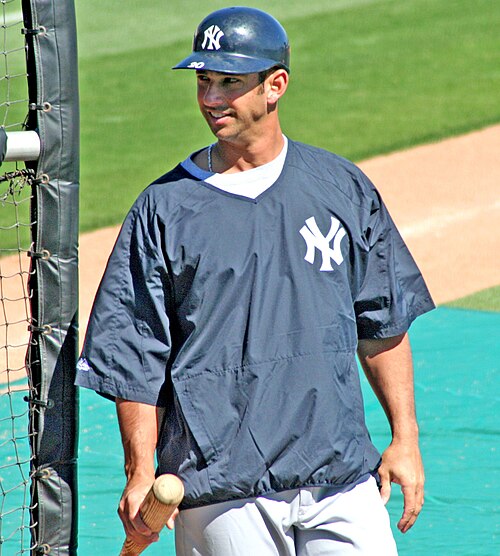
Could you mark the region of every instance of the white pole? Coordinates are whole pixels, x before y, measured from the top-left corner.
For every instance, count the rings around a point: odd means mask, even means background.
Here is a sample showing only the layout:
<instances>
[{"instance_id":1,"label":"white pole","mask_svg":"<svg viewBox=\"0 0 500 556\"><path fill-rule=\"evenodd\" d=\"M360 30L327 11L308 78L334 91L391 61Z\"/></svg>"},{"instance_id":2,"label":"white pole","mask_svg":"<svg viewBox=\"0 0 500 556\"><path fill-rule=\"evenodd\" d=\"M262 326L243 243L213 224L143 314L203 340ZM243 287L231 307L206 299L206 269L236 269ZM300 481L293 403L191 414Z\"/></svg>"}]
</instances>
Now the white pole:
<instances>
[{"instance_id":1,"label":"white pole","mask_svg":"<svg viewBox=\"0 0 500 556\"><path fill-rule=\"evenodd\" d=\"M40 148L41 148L39 135L34 131L18 131L16 132L7 132L7 149L4 161L32 161L37 160L40 154Z\"/></svg>"}]
</instances>

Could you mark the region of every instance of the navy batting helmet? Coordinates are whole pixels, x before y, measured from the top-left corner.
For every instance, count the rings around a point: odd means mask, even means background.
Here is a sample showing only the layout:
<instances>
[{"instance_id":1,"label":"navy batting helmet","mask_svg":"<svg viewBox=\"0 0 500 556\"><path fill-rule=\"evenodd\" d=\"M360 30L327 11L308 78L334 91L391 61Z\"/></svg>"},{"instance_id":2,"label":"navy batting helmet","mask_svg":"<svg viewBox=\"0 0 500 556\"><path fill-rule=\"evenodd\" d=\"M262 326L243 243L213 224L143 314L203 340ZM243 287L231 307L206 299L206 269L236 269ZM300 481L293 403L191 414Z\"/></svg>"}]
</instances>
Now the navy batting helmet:
<instances>
[{"instance_id":1,"label":"navy batting helmet","mask_svg":"<svg viewBox=\"0 0 500 556\"><path fill-rule=\"evenodd\" d=\"M290 48L286 32L281 25L275 18L260 10L246 7L231 7L218 10L209 15L202 21L197 30L194 37L192 54L176 65L173 69L183 69L208 70L222 73L237 74L243 74L260 72L276 66L283 68L289 73L289 64Z\"/></svg>"}]
</instances>

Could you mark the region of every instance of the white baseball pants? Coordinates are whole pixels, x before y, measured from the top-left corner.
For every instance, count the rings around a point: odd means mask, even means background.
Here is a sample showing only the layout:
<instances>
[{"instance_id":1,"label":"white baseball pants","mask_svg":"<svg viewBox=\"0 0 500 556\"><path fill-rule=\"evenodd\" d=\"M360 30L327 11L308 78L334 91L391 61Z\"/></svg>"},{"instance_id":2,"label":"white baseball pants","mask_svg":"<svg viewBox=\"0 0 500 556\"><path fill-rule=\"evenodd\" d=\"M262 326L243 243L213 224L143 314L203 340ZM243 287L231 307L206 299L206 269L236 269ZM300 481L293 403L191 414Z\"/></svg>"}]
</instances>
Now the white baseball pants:
<instances>
[{"instance_id":1,"label":"white baseball pants","mask_svg":"<svg viewBox=\"0 0 500 556\"><path fill-rule=\"evenodd\" d=\"M397 556L397 548L391 531L388 514L383 504L374 477L345 492L329 495L326 488L303 488L255 498L218 504L182 511L176 520L176 556Z\"/></svg>"}]
</instances>

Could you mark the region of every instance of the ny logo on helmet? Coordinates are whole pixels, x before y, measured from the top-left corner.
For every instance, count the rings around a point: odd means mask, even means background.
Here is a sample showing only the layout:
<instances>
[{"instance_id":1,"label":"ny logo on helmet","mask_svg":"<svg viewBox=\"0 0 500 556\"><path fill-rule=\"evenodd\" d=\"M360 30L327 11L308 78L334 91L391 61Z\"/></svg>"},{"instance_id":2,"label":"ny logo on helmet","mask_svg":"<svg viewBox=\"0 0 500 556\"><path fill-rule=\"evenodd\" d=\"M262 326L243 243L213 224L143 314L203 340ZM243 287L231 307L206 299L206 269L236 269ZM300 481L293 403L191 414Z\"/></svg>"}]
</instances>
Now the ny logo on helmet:
<instances>
[{"instance_id":1,"label":"ny logo on helmet","mask_svg":"<svg viewBox=\"0 0 500 556\"><path fill-rule=\"evenodd\" d=\"M220 43L221 39L224 35L223 31L216 25L212 25L204 31L204 40L202 44L202 49L211 50L218 50L221 48Z\"/></svg>"}]
</instances>

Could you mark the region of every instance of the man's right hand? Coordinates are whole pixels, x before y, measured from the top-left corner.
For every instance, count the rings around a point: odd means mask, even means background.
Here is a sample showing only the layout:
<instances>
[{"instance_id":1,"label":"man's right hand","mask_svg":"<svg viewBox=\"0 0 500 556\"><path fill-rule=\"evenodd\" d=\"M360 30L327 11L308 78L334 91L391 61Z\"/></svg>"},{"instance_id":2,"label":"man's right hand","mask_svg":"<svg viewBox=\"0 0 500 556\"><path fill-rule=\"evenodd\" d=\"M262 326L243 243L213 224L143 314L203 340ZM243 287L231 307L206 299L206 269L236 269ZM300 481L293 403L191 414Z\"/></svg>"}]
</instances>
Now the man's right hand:
<instances>
[{"instance_id":1,"label":"man's right hand","mask_svg":"<svg viewBox=\"0 0 500 556\"><path fill-rule=\"evenodd\" d=\"M126 536L138 544L143 545L148 545L159 540L159 535L151 530L143 521L139 512L140 506L150 489L154 481L154 478L142 477L144 478L132 478L127 484L124 490L119 504L118 513L123 524Z\"/></svg>"}]
</instances>

